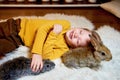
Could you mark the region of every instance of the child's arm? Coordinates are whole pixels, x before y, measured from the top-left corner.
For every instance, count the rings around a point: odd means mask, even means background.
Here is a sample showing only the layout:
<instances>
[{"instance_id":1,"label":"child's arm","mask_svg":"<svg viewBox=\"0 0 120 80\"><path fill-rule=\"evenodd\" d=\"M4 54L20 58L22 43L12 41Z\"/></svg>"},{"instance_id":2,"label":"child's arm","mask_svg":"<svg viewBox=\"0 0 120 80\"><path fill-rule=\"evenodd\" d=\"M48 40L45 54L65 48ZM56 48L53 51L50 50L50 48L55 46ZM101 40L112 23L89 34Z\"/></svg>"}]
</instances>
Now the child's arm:
<instances>
[{"instance_id":1,"label":"child's arm","mask_svg":"<svg viewBox=\"0 0 120 80\"><path fill-rule=\"evenodd\" d=\"M39 68L40 70L43 64L42 61L42 57L43 45L45 41L47 35L49 31L53 28L53 24L58 23L59 25L59 23L63 25L64 27L64 29L68 29L70 27L70 23L68 21L64 20L59 20L61 21L57 21L52 23L48 23L44 25L41 26L36 33L36 34L34 42L32 49L31 53L32 52L33 53L31 67L33 71L35 70L36 72ZM59 33L59 29L57 32ZM41 59L38 59L39 58Z\"/></svg>"},{"instance_id":2,"label":"child's arm","mask_svg":"<svg viewBox=\"0 0 120 80\"><path fill-rule=\"evenodd\" d=\"M33 54L33 58L31 63L31 67L35 73L39 68L40 70L43 66L42 57L42 56L38 54ZM62 25L58 24L55 24L53 27L53 31L55 34L59 34L62 30ZM40 68L39 67L39 66L35 66L35 64L37 65L41 65L40 66Z\"/></svg>"},{"instance_id":3,"label":"child's arm","mask_svg":"<svg viewBox=\"0 0 120 80\"><path fill-rule=\"evenodd\" d=\"M33 54L32 58L31 67L34 72L35 72L39 69L42 69L43 66L42 57L40 54ZM55 34L59 34L62 30L62 25L58 24L54 24L56 25L53 25L53 31Z\"/></svg>"},{"instance_id":4,"label":"child's arm","mask_svg":"<svg viewBox=\"0 0 120 80\"><path fill-rule=\"evenodd\" d=\"M63 20L57 20L50 23L47 23L43 25L37 30L34 42L31 52L33 53L42 54L43 46L46 39L46 37L50 31L52 28L53 30L53 26L54 24L58 24L62 25L63 29L66 30L67 28L67 31L70 27L70 25L69 21ZM59 31L59 30L58 29L58 31Z\"/></svg>"},{"instance_id":5,"label":"child's arm","mask_svg":"<svg viewBox=\"0 0 120 80\"><path fill-rule=\"evenodd\" d=\"M37 30L34 42L31 52L32 52L32 60L31 65L32 71L36 72L37 71L40 69L42 69L43 65L42 58L42 50L43 44L46 38L47 34L48 33L51 28L52 30L52 28L51 24L47 24L43 26L42 26Z\"/></svg>"},{"instance_id":6,"label":"child's arm","mask_svg":"<svg viewBox=\"0 0 120 80\"><path fill-rule=\"evenodd\" d=\"M59 58L62 54L68 50L69 50L69 49L64 41L64 37L63 34L60 33L65 30L61 30L63 29L62 25L58 24L55 24L52 31L50 33L47 39L43 48L45 54L43 54L44 58L54 59Z\"/></svg>"}]
</instances>

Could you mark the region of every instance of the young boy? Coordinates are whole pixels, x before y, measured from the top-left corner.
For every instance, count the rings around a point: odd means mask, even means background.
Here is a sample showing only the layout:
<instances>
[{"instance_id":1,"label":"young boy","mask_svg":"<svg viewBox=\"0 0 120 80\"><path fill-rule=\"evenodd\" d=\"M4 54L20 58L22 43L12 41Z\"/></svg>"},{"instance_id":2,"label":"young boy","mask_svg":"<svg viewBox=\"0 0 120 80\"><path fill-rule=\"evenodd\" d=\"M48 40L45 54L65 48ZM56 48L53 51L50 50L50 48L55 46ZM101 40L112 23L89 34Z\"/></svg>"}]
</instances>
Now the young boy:
<instances>
[{"instance_id":1,"label":"young boy","mask_svg":"<svg viewBox=\"0 0 120 80\"><path fill-rule=\"evenodd\" d=\"M89 34L91 34L92 33L88 30L80 28L75 28L71 29L70 26L70 22L66 20L56 20L38 19L30 19L22 18L20 24L20 31L18 33L22 41L25 45L26 46L30 48L30 52L32 53L32 58L31 67L33 71L38 71L36 70L42 69L43 65L42 59L49 59L51 60L59 58L65 52L69 50L69 48L74 48L82 46L86 46L90 41Z\"/></svg>"}]
</instances>

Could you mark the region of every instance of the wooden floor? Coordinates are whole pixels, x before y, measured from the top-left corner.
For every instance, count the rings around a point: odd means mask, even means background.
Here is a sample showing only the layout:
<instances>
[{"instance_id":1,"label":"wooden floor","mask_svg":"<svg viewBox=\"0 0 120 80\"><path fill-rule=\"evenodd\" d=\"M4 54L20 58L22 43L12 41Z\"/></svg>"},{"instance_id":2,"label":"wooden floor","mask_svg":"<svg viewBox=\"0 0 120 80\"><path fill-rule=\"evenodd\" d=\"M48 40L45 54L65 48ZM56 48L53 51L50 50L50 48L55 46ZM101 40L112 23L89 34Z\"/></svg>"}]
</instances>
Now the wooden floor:
<instances>
[{"instance_id":1,"label":"wooden floor","mask_svg":"<svg viewBox=\"0 0 120 80\"><path fill-rule=\"evenodd\" d=\"M46 7L45 9L45 7L41 8L35 7L37 8L33 7L35 8L26 8L28 7L20 8L21 7L16 8L12 7L13 8L6 8L0 7L0 19L5 19L18 16L42 16L48 13L62 13L70 15L77 15L84 16L93 22L93 23L96 27L97 28L103 25L109 25L120 31L120 19L116 17L110 13L104 10L99 7L77 7L73 8L69 7L63 8L64 7L60 8L56 7L57 8L52 7L50 8Z\"/></svg>"}]
</instances>

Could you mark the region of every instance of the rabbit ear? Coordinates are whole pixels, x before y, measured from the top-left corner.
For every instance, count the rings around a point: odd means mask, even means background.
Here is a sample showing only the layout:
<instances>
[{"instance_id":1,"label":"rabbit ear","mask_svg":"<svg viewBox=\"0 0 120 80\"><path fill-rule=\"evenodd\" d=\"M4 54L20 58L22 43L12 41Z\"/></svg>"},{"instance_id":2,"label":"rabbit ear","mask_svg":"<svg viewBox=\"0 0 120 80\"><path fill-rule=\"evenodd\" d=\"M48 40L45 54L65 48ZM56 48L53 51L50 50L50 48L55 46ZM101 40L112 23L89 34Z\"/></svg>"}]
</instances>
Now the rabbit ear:
<instances>
[{"instance_id":1,"label":"rabbit ear","mask_svg":"<svg viewBox=\"0 0 120 80\"><path fill-rule=\"evenodd\" d=\"M94 31L92 31L92 35L96 38L94 39L97 39L98 42L102 44L103 43L98 33Z\"/></svg>"},{"instance_id":2,"label":"rabbit ear","mask_svg":"<svg viewBox=\"0 0 120 80\"><path fill-rule=\"evenodd\" d=\"M100 44L98 40L92 35L90 35L91 41L91 43L95 50L97 50L100 46Z\"/></svg>"},{"instance_id":3,"label":"rabbit ear","mask_svg":"<svg viewBox=\"0 0 120 80\"><path fill-rule=\"evenodd\" d=\"M95 50L95 53L94 53L97 60L102 61L100 60L104 60L108 61L112 59L112 55L110 51L102 42L103 41L98 41L102 39L97 40L99 39L95 39L97 38L92 35L90 35L91 41L91 43Z\"/></svg>"}]
</instances>

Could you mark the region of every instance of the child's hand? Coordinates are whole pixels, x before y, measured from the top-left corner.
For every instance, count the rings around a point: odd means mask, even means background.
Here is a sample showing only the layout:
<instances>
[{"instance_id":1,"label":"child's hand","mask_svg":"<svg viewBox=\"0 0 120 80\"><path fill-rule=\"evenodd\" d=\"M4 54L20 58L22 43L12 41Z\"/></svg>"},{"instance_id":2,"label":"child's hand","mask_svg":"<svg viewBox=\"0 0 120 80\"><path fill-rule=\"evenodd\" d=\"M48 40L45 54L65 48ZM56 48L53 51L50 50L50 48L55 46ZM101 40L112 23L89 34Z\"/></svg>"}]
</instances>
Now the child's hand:
<instances>
[{"instance_id":1,"label":"child's hand","mask_svg":"<svg viewBox=\"0 0 120 80\"><path fill-rule=\"evenodd\" d=\"M42 69L43 65L42 56L38 54L33 54L32 58L31 67L33 72L37 72L37 71Z\"/></svg>"},{"instance_id":2,"label":"child's hand","mask_svg":"<svg viewBox=\"0 0 120 80\"><path fill-rule=\"evenodd\" d=\"M53 32L57 34L60 34L58 33L62 32L62 25L58 24L55 24L53 28Z\"/></svg>"}]
</instances>

